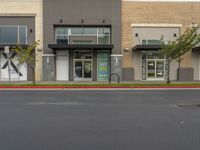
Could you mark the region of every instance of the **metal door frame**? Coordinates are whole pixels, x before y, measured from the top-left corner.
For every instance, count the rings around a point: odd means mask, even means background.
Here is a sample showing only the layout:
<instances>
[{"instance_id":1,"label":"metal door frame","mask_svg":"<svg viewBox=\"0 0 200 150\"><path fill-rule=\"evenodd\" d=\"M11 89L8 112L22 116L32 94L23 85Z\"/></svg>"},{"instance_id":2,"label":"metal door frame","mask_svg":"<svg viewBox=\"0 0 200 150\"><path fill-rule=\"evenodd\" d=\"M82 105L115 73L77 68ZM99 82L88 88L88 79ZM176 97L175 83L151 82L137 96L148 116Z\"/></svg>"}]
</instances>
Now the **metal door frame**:
<instances>
[{"instance_id":1,"label":"metal door frame","mask_svg":"<svg viewBox=\"0 0 200 150\"><path fill-rule=\"evenodd\" d=\"M166 60L164 59L146 59L146 80L153 81L153 80L157 80L160 81L158 80L163 81L165 78L165 74L166 70L165 66ZM155 68L154 71L155 69L155 74L154 78L148 78L148 62L150 61L154 61L155 63ZM163 78L157 78L157 62L160 61L164 62L163 74Z\"/></svg>"}]
</instances>

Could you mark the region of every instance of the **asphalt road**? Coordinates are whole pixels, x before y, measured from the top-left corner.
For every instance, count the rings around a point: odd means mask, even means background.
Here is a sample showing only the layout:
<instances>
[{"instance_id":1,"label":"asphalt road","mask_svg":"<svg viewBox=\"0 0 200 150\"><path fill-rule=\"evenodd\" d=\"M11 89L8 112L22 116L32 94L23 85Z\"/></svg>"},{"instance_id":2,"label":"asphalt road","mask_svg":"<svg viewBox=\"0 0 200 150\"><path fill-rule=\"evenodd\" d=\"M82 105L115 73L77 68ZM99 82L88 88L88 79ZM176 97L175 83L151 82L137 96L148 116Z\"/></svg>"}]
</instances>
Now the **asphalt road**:
<instances>
[{"instance_id":1,"label":"asphalt road","mask_svg":"<svg viewBox=\"0 0 200 150\"><path fill-rule=\"evenodd\" d=\"M191 105L200 104L200 90L172 90L168 91L163 90L159 91L0 91L0 150L200 150L200 107Z\"/></svg>"}]
</instances>

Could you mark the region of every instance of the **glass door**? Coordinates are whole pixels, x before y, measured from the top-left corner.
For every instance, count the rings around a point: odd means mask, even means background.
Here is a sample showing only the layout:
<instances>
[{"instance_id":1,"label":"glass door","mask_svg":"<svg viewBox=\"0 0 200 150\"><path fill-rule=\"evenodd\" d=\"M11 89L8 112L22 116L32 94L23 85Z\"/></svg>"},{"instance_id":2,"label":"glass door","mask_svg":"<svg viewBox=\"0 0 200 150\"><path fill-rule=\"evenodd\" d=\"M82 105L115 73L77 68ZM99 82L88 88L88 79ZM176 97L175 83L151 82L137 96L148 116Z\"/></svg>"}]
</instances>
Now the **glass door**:
<instances>
[{"instance_id":1,"label":"glass door","mask_svg":"<svg viewBox=\"0 0 200 150\"><path fill-rule=\"evenodd\" d=\"M150 79L154 79L156 75L155 71L156 69L156 65L155 60L148 60L147 63L147 78Z\"/></svg>"},{"instance_id":2,"label":"glass door","mask_svg":"<svg viewBox=\"0 0 200 150\"><path fill-rule=\"evenodd\" d=\"M83 78L90 79L91 79L92 75L92 64L91 60L84 60L83 63L84 64L83 69L84 75L83 73Z\"/></svg>"},{"instance_id":3,"label":"glass door","mask_svg":"<svg viewBox=\"0 0 200 150\"><path fill-rule=\"evenodd\" d=\"M92 61L90 60L75 60L75 80L86 80L84 79L88 80L92 79Z\"/></svg>"},{"instance_id":4,"label":"glass door","mask_svg":"<svg viewBox=\"0 0 200 150\"><path fill-rule=\"evenodd\" d=\"M82 67L83 65L82 60L76 60L75 63L75 80L78 79L82 79L83 75L82 72L83 68Z\"/></svg>"},{"instance_id":5,"label":"glass door","mask_svg":"<svg viewBox=\"0 0 200 150\"><path fill-rule=\"evenodd\" d=\"M78 51L78 50L74 52L74 58L75 56L74 63L74 80L78 80L82 81L87 80L92 80L92 55L93 55L91 51L90 50Z\"/></svg>"},{"instance_id":6,"label":"glass door","mask_svg":"<svg viewBox=\"0 0 200 150\"><path fill-rule=\"evenodd\" d=\"M162 59L149 59L151 60L147 60L147 71L146 69L147 75L147 80L164 80L165 68L165 61Z\"/></svg>"},{"instance_id":7,"label":"glass door","mask_svg":"<svg viewBox=\"0 0 200 150\"><path fill-rule=\"evenodd\" d=\"M156 63L156 78L163 78L164 80L164 71L165 65L164 60L157 60Z\"/></svg>"}]
</instances>

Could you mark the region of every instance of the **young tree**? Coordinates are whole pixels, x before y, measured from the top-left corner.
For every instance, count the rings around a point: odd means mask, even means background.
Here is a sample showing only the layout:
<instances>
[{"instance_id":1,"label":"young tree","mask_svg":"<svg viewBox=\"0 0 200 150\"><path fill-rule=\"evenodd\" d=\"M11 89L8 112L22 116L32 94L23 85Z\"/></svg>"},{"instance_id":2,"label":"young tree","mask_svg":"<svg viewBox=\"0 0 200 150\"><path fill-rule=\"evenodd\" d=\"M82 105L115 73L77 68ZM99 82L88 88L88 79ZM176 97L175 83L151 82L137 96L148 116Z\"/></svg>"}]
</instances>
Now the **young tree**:
<instances>
[{"instance_id":1,"label":"young tree","mask_svg":"<svg viewBox=\"0 0 200 150\"><path fill-rule=\"evenodd\" d=\"M197 26L189 28L178 38L174 41L169 41L166 45L166 42L165 44L162 36L161 41L161 45L160 54L166 57L166 58L168 65L167 83L170 84L170 63L174 60L176 60L178 63L180 69L181 60L182 62L183 58L182 56L196 46L200 43L200 34L198 33L199 25L197 25Z\"/></svg>"},{"instance_id":2,"label":"young tree","mask_svg":"<svg viewBox=\"0 0 200 150\"><path fill-rule=\"evenodd\" d=\"M31 67L32 72L33 84L35 84L35 66L36 62L35 55L36 57L35 51L37 48L39 44L39 41L37 41L29 45L28 46L27 48L23 48L19 45L21 44L17 44L17 46L13 49L12 50L17 54L18 58L18 64L20 65L25 63L27 64L30 69Z\"/></svg>"}]
</instances>

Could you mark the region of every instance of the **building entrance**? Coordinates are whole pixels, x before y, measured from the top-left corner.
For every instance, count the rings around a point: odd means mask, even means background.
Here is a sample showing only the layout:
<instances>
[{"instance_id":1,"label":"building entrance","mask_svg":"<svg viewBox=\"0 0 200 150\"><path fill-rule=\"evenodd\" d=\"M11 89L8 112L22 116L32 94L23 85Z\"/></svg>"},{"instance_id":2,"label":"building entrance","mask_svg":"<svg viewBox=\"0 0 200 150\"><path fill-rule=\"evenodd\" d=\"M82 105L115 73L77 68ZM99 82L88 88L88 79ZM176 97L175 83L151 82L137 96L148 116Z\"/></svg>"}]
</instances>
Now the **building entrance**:
<instances>
[{"instance_id":1,"label":"building entrance","mask_svg":"<svg viewBox=\"0 0 200 150\"><path fill-rule=\"evenodd\" d=\"M165 66L165 61L162 59L148 59L147 62L147 72L146 70L147 74L147 80L156 80L156 79L160 80L164 80Z\"/></svg>"},{"instance_id":2,"label":"building entrance","mask_svg":"<svg viewBox=\"0 0 200 150\"><path fill-rule=\"evenodd\" d=\"M166 69L166 62L164 57L160 56L159 55L157 52L143 52L142 55L142 79L145 80L163 80L165 79Z\"/></svg>"},{"instance_id":3,"label":"building entrance","mask_svg":"<svg viewBox=\"0 0 200 150\"><path fill-rule=\"evenodd\" d=\"M74 80L92 80L92 52L90 51L75 51L74 69Z\"/></svg>"}]
</instances>

